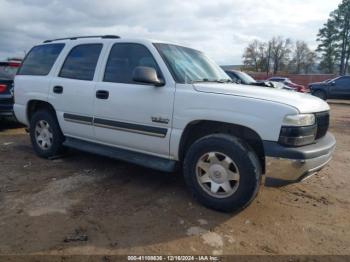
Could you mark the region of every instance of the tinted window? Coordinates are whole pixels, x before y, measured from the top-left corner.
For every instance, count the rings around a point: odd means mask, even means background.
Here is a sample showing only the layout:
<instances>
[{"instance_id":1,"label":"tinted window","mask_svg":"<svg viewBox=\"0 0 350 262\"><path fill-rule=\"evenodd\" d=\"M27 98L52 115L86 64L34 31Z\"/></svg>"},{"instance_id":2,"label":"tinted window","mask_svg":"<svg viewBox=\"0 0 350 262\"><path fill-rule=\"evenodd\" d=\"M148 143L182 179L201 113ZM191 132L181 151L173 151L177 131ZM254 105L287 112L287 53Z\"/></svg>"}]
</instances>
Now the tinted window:
<instances>
[{"instance_id":1,"label":"tinted window","mask_svg":"<svg viewBox=\"0 0 350 262\"><path fill-rule=\"evenodd\" d=\"M225 71L226 74L235 82L237 82L239 80L237 76L233 73L229 71Z\"/></svg>"},{"instance_id":2,"label":"tinted window","mask_svg":"<svg viewBox=\"0 0 350 262\"><path fill-rule=\"evenodd\" d=\"M336 84L345 85L350 85L350 77L342 77L336 80Z\"/></svg>"},{"instance_id":3,"label":"tinted window","mask_svg":"<svg viewBox=\"0 0 350 262\"><path fill-rule=\"evenodd\" d=\"M85 44L76 46L71 50L66 59L63 65L59 75L61 77L74 79L85 80L93 80L95 70L100 53L102 48L102 44Z\"/></svg>"},{"instance_id":4,"label":"tinted window","mask_svg":"<svg viewBox=\"0 0 350 262\"><path fill-rule=\"evenodd\" d=\"M3 80L13 80L16 73L18 69L18 67L11 66L4 64L0 64L0 79Z\"/></svg>"},{"instance_id":5,"label":"tinted window","mask_svg":"<svg viewBox=\"0 0 350 262\"><path fill-rule=\"evenodd\" d=\"M145 66L154 68L157 72L158 78L162 78L159 68L151 53L145 46L138 44L122 43L118 43L113 46L110 53L107 63L104 76L104 82L130 83L137 83L132 80L133 70L138 66Z\"/></svg>"},{"instance_id":6,"label":"tinted window","mask_svg":"<svg viewBox=\"0 0 350 262\"><path fill-rule=\"evenodd\" d=\"M50 71L58 56L62 50L65 45L61 43L56 44L50 44L37 46L33 47L26 57L18 73L20 75L47 75Z\"/></svg>"}]
</instances>

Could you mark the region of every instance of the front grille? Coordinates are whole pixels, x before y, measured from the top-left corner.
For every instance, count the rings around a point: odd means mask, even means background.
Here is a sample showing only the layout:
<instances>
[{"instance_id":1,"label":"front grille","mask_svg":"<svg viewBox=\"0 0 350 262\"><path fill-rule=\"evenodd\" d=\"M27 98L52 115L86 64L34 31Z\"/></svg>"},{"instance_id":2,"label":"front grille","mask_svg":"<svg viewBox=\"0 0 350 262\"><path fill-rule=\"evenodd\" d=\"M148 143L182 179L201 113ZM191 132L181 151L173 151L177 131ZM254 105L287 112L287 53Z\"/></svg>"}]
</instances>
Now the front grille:
<instances>
[{"instance_id":1,"label":"front grille","mask_svg":"<svg viewBox=\"0 0 350 262\"><path fill-rule=\"evenodd\" d=\"M329 113L327 110L326 112L322 112L318 113L315 114L317 126L317 131L315 139L317 139L321 138L326 135L327 132L329 127Z\"/></svg>"}]
</instances>

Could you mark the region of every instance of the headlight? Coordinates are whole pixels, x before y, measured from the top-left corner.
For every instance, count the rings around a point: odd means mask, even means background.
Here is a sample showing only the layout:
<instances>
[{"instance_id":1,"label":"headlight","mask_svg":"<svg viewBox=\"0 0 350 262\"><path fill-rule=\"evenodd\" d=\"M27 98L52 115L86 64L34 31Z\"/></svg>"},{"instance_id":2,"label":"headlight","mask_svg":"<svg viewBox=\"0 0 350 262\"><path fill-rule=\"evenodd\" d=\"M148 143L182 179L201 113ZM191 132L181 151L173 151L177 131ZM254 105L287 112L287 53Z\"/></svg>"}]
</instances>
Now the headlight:
<instances>
[{"instance_id":1,"label":"headlight","mask_svg":"<svg viewBox=\"0 0 350 262\"><path fill-rule=\"evenodd\" d=\"M296 115L287 115L283 120L283 125L288 126L310 126L315 124L315 115L313 114L298 114Z\"/></svg>"},{"instance_id":2,"label":"headlight","mask_svg":"<svg viewBox=\"0 0 350 262\"><path fill-rule=\"evenodd\" d=\"M284 118L283 122L283 126L281 128L279 139L279 143L288 146L302 146L310 144L314 142L317 131L317 127L314 114L300 114L298 115L288 115Z\"/></svg>"}]
</instances>

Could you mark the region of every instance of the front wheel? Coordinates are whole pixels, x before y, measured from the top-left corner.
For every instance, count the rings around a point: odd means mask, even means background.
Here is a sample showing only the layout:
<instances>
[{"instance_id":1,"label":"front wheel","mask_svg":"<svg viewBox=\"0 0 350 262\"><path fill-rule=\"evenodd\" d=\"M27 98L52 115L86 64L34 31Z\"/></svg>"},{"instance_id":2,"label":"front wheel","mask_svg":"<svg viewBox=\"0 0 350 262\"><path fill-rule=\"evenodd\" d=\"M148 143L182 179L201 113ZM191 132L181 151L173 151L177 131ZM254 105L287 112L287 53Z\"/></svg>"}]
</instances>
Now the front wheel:
<instances>
[{"instance_id":1,"label":"front wheel","mask_svg":"<svg viewBox=\"0 0 350 262\"><path fill-rule=\"evenodd\" d=\"M259 188L261 175L261 167L258 158L252 149L241 139L225 134L213 134L202 138L192 144L187 153L184 160L184 174L186 183L194 196L199 202L208 207L217 210L227 212L239 211L247 206L256 196Z\"/></svg>"}]
</instances>

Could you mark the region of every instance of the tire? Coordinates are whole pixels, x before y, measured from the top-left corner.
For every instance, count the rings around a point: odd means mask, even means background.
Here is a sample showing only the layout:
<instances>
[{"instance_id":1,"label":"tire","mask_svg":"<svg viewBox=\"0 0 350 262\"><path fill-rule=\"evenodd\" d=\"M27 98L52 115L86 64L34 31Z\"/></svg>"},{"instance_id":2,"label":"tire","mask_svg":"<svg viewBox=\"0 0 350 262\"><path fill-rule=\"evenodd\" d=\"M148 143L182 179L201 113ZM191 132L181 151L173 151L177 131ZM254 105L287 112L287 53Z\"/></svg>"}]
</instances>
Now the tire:
<instances>
[{"instance_id":1,"label":"tire","mask_svg":"<svg viewBox=\"0 0 350 262\"><path fill-rule=\"evenodd\" d=\"M183 167L185 182L196 200L205 206L212 209L225 212L237 212L248 206L258 193L261 179L261 166L257 156L253 150L242 140L233 136L222 134L212 134L199 139L191 145L185 156ZM231 187L226 187L220 186L217 193L213 193L216 189L218 184L222 185L227 184L224 177L230 173L231 178L236 177L232 181L228 181ZM232 160L229 166L229 170L223 171L219 168L220 164L225 166ZM202 183L207 180L209 175L211 182L207 183ZM216 161L219 160L219 167ZM200 167L204 164L205 168ZM215 172L215 168L219 170ZM207 168L208 172L204 171Z\"/></svg>"},{"instance_id":2,"label":"tire","mask_svg":"<svg viewBox=\"0 0 350 262\"><path fill-rule=\"evenodd\" d=\"M312 94L315 96L323 100L327 100L327 96L325 92L321 90L317 90Z\"/></svg>"},{"instance_id":3,"label":"tire","mask_svg":"<svg viewBox=\"0 0 350 262\"><path fill-rule=\"evenodd\" d=\"M36 112L35 112L30 121L30 126L29 131L32 144L33 148L37 155L41 157L46 158L52 157L60 154L63 150L63 145L64 137L59 126L56 116L52 112L45 110L41 110ZM38 139L39 129L40 131L40 126L45 126L44 130L48 130L42 137L46 134L45 139L46 142L50 141L50 146L47 142L48 147L43 146L43 143L40 143L40 139ZM45 125L47 122L48 126Z\"/></svg>"}]
</instances>

